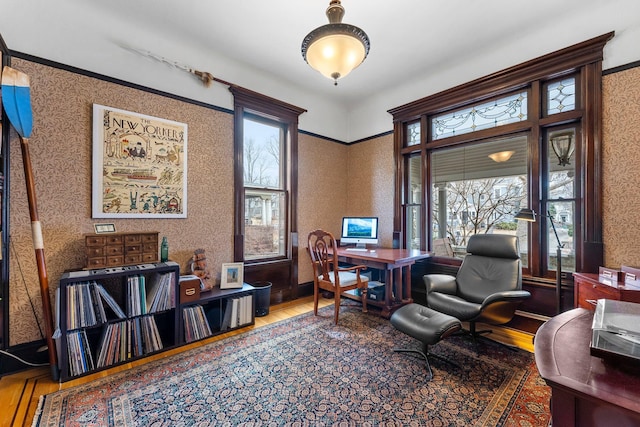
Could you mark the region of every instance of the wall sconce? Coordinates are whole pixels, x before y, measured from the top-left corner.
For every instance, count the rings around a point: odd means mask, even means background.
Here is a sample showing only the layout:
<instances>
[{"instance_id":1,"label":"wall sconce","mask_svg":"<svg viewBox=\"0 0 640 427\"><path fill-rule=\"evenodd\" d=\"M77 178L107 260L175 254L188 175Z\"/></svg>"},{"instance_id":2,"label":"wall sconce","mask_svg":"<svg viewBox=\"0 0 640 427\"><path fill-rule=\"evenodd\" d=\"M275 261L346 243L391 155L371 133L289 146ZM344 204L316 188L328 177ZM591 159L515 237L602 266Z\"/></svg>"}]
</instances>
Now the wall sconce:
<instances>
[{"instance_id":1,"label":"wall sconce","mask_svg":"<svg viewBox=\"0 0 640 427\"><path fill-rule=\"evenodd\" d=\"M570 131L560 132L551 136L550 135L550 140L552 148L559 161L558 165L563 166L570 165L570 159L575 150L574 135L575 137L574 131L572 130Z\"/></svg>"},{"instance_id":2,"label":"wall sconce","mask_svg":"<svg viewBox=\"0 0 640 427\"><path fill-rule=\"evenodd\" d=\"M369 51L370 42L366 33L358 27L340 22L344 14L344 9L339 0L331 0L329 6L326 11L326 15L330 23L317 28L309 33L303 40L301 48L302 56L309 65L325 76L334 80L334 85L337 85L337 80L347 75L364 61Z\"/></svg>"},{"instance_id":3,"label":"wall sconce","mask_svg":"<svg viewBox=\"0 0 640 427\"><path fill-rule=\"evenodd\" d=\"M516 151L501 151L503 152L498 152L490 154L487 156L490 158L494 161L499 163L508 161L512 156L515 152Z\"/></svg>"},{"instance_id":4,"label":"wall sconce","mask_svg":"<svg viewBox=\"0 0 640 427\"><path fill-rule=\"evenodd\" d=\"M540 214L540 216L549 218L557 243L556 258L556 313L558 314L562 312L561 295L561 274L562 270L561 263L561 251L564 246L560 240L555 226L553 217L549 211L546 215ZM536 222L536 213L533 209L523 208L513 217L517 220L521 220L531 222Z\"/></svg>"}]
</instances>

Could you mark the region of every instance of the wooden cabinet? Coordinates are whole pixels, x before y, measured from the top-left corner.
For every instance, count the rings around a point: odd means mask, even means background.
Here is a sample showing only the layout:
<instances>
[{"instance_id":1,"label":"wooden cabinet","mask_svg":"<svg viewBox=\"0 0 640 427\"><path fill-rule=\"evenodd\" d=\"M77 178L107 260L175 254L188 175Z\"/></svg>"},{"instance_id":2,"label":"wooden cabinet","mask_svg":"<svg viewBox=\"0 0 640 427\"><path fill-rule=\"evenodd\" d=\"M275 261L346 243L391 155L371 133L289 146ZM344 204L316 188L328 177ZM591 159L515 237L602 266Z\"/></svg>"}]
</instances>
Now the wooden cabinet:
<instances>
[{"instance_id":1,"label":"wooden cabinet","mask_svg":"<svg viewBox=\"0 0 640 427\"><path fill-rule=\"evenodd\" d=\"M91 234L85 235L85 248L86 268L90 269L147 263L151 263L159 261L158 254L159 243L158 232L147 232L143 233L122 233L100 234Z\"/></svg>"},{"instance_id":2,"label":"wooden cabinet","mask_svg":"<svg viewBox=\"0 0 640 427\"><path fill-rule=\"evenodd\" d=\"M60 380L65 381L137 359L168 349L254 323L253 287L247 284L239 289L218 289L202 293L197 301L180 302L179 265L174 262L165 262L66 272L62 276L56 295L56 317L58 330L55 335L59 358Z\"/></svg>"},{"instance_id":3,"label":"wooden cabinet","mask_svg":"<svg viewBox=\"0 0 640 427\"><path fill-rule=\"evenodd\" d=\"M603 278L594 273L573 273L575 286L574 297L574 306L591 310L595 310L595 302L599 299L610 299L640 303L640 288L629 285L622 281L618 281L614 279Z\"/></svg>"}]
</instances>

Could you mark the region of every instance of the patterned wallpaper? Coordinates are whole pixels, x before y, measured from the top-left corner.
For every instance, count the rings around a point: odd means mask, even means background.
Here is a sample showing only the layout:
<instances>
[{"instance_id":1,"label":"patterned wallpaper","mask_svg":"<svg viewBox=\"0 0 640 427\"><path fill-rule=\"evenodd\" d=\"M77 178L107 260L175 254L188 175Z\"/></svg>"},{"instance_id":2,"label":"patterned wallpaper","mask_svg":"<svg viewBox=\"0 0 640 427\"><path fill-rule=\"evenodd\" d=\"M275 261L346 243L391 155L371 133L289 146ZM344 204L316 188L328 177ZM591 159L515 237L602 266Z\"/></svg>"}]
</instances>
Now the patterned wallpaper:
<instances>
[{"instance_id":1,"label":"patterned wallpaper","mask_svg":"<svg viewBox=\"0 0 640 427\"><path fill-rule=\"evenodd\" d=\"M30 148L38 201L39 217L42 223L47 270L52 302L61 275L65 270L83 268L83 233L93 233L93 223L114 222L118 232L133 231L157 231L168 238L171 259L179 262L183 271L195 248L206 249L208 264L214 275L219 275L221 263L233 261L233 119L231 114L189 104L26 61L13 59L13 67L30 75L34 125ZM186 123L188 128L188 219L124 219L108 220L91 218L92 116L92 103L99 104ZM38 277L32 244L30 222L19 141L15 133L11 140L10 227L10 346L42 338L34 317L41 323L41 306ZM31 309L30 297L35 311Z\"/></svg>"},{"instance_id":2,"label":"patterned wallpaper","mask_svg":"<svg viewBox=\"0 0 640 427\"><path fill-rule=\"evenodd\" d=\"M348 188L349 200L346 215L364 215L377 216L380 222L379 227L380 240L378 244L382 247L392 247L393 219L394 181L393 134L384 136L356 144L349 148L349 165Z\"/></svg>"},{"instance_id":3,"label":"patterned wallpaper","mask_svg":"<svg viewBox=\"0 0 640 427\"><path fill-rule=\"evenodd\" d=\"M640 194L637 190L640 186L640 174L638 170L640 158L640 66L603 77L603 132L602 155L603 166L602 170L603 182L603 237L605 260L605 265L615 269L622 265L640 267Z\"/></svg>"},{"instance_id":4,"label":"patterned wallpaper","mask_svg":"<svg viewBox=\"0 0 640 427\"><path fill-rule=\"evenodd\" d=\"M380 246L391 247L393 226L393 135L376 138L350 146L339 144L301 134L299 152L299 202L298 206L299 230L299 283L309 282L313 280L312 271L309 257L306 251L307 243L306 239L310 231L320 228L330 231L338 239L341 232L341 217L348 215L379 216Z\"/></svg>"},{"instance_id":5,"label":"patterned wallpaper","mask_svg":"<svg viewBox=\"0 0 640 427\"><path fill-rule=\"evenodd\" d=\"M66 270L82 268L84 263L83 234L93 233L93 223L114 222L118 232L135 231L158 231L169 240L170 258L180 263L183 272L195 248L205 248L209 267L218 278L222 263L233 261L233 119L231 114L201 107L23 60L14 59L13 67L30 75L34 123L34 131L30 140L31 158L35 177L39 216L42 223L47 270L52 302L61 274ZM92 132L92 107L94 103L185 123L188 127L188 217L184 219L91 219ZM392 138L379 138L350 147L301 133L299 140L299 283L312 281L310 264L306 250L306 235L315 228L325 228L339 236L341 218L345 213L387 216L392 214L389 189L377 194L374 188L385 188L392 180ZM10 346L40 339L42 326L38 275L32 245L30 221L18 134L12 133L11 146L10 220L11 224L10 249ZM381 232L391 242L391 224L383 220ZM389 201L383 210L373 209L373 198ZM355 152L353 160L349 157L350 149Z\"/></svg>"},{"instance_id":6,"label":"patterned wallpaper","mask_svg":"<svg viewBox=\"0 0 640 427\"><path fill-rule=\"evenodd\" d=\"M299 244L298 265L299 269L298 278L299 283L311 282L313 278L310 259L307 250L307 239L309 232L319 228L329 231L339 238L341 218L348 205L348 194L346 185L348 174L348 146L302 134L299 137L299 169L298 220Z\"/></svg>"},{"instance_id":7,"label":"patterned wallpaper","mask_svg":"<svg viewBox=\"0 0 640 427\"><path fill-rule=\"evenodd\" d=\"M233 119L231 114L189 104L27 61L14 59L13 66L31 76L31 92L34 115L34 129L30 144L40 219L42 223L47 267L52 299L60 276L65 270L81 268L83 264L83 234L92 232L95 222L114 222L118 231L158 231L169 239L171 259L179 262L183 271L195 248L204 248L214 275L219 276L221 263L233 261ZM188 219L121 219L106 221L91 218L92 109L94 103L177 121L188 124ZM306 248L306 236L314 228L325 228L339 236L341 216L346 215L372 215L380 217L381 246L391 246L393 225L393 135L387 135L349 146L302 134L299 138L299 284L313 280ZM603 238L605 246L605 265L615 267L622 265L640 266L640 253L636 250L640 239L640 197L634 190L640 183L640 174L634 173L637 160L636 150L640 141L640 67L605 76L603 80L604 121L603 128ZM33 253L29 215L19 143L16 133L12 133L10 152L11 159L10 208L11 229L10 242L10 346L41 339L41 320L38 276Z\"/></svg>"}]
</instances>

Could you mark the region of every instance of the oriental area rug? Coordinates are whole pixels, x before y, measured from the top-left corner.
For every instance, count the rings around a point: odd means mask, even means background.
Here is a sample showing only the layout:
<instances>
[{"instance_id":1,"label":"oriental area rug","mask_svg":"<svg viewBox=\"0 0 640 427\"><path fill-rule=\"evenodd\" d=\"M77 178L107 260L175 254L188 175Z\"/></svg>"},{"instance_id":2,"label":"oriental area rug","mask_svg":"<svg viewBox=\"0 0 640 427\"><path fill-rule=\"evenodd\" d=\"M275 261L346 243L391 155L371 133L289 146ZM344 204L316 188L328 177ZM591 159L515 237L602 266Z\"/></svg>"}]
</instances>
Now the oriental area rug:
<instances>
[{"instance_id":1,"label":"oriental area rug","mask_svg":"<svg viewBox=\"0 0 640 427\"><path fill-rule=\"evenodd\" d=\"M471 341L463 337L450 337L431 347L431 352L454 361L459 367L431 358L434 379L427 382L424 360L407 353L395 353L393 347L420 348L417 341L395 330L389 321L371 313L361 313L360 308L348 305L341 308L339 324L333 325L333 306L324 307L317 317L310 313L256 329L159 360L79 386L42 396L33 426L393 426L548 426L550 389L538 375L532 353L515 351L484 341L475 349Z\"/></svg>"}]
</instances>

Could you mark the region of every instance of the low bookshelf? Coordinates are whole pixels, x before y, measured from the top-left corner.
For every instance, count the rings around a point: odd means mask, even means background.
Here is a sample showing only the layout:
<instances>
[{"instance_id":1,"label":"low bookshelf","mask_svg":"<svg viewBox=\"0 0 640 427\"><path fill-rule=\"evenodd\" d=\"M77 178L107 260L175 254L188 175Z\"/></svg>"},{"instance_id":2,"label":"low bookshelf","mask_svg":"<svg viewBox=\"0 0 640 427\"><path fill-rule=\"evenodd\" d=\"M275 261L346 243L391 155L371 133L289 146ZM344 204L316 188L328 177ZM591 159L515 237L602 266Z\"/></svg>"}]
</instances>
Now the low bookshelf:
<instances>
[{"instance_id":1,"label":"low bookshelf","mask_svg":"<svg viewBox=\"0 0 640 427\"><path fill-rule=\"evenodd\" d=\"M179 301L179 287L180 269L177 263L169 261L92 270L82 270L66 272L62 275L56 295L56 340L61 381L66 381L138 359L197 340L249 325L254 323L253 288L245 283L242 288L221 290L217 288L201 294L198 300L185 303Z\"/></svg>"},{"instance_id":2,"label":"low bookshelf","mask_svg":"<svg viewBox=\"0 0 640 427\"><path fill-rule=\"evenodd\" d=\"M180 304L178 310L182 312L180 332L180 342L188 343L226 332L230 330L254 324L255 320L255 312L254 289L251 285L244 283L242 288L232 289L226 289L214 288L209 291L201 293L199 299Z\"/></svg>"}]
</instances>

